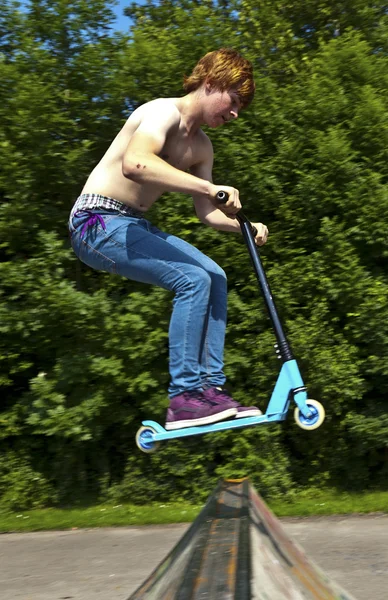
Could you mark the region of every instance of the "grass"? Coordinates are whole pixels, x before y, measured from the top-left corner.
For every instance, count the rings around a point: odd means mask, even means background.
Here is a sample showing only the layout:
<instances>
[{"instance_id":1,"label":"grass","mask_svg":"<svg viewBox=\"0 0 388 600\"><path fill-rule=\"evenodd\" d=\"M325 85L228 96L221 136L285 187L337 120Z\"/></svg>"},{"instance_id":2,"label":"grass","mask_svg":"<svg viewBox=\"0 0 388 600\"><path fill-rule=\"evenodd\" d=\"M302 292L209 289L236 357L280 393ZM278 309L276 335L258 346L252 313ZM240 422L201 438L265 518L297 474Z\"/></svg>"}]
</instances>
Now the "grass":
<instances>
[{"instance_id":1,"label":"grass","mask_svg":"<svg viewBox=\"0 0 388 600\"><path fill-rule=\"evenodd\" d=\"M179 523L187 523L193 521L203 506L195 506L185 503L158 503L145 506L135 506L130 504L108 505L99 505L86 508L76 508L62 509L52 508L13 512L0 510L0 532L26 532L35 531L120 526L134 526Z\"/></svg>"},{"instance_id":2,"label":"grass","mask_svg":"<svg viewBox=\"0 0 388 600\"><path fill-rule=\"evenodd\" d=\"M185 503L156 503L145 506L137 506L129 504L110 505L106 504L84 508L59 509L55 508L39 509L15 512L0 510L0 532L24 532L103 527L132 526L183 523L192 522L201 510L202 506ZM290 499L277 500L268 502L269 507L279 517L305 517L342 514L357 514L383 512L388 513L388 492L372 492L359 494L339 493L330 490L324 491L309 492L307 496L303 493Z\"/></svg>"},{"instance_id":3,"label":"grass","mask_svg":"<svg viewBox=\"0 0 388 600\"><path fill-rule=\"evenodd\" d=\"M284 500L280 501L275 500L268 503L272 511L279 517L308 517L326 515L324 516L343 514L358 514L381 513L388 513L388 492L343 493L336 492L332 490L324 491L318 490L313 495L310 490L307 497L302 493L291 501Z\"/></svg>"}]
</instances>

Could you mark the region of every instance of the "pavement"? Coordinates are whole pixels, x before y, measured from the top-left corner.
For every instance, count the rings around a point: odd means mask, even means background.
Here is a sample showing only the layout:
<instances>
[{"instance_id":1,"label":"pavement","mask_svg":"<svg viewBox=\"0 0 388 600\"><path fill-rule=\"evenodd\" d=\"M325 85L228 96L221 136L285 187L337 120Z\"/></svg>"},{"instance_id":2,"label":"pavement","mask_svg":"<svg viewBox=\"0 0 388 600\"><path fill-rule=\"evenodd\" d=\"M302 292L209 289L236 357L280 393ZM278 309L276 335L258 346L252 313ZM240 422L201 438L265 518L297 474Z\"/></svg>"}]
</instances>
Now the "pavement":
<instances>
[{"instance_id":1,"label":"pavement","mask_svg":"<svg viewBox=\"0 0 388 600\"><path fill-rule=\"evenodd\" d=\"M178 541L188 528L188 524L180 525L112 528L0 535L0 599L5 600L126 600L146 578ZM359 600L388 600L388 515L376 514L364 516L332 517L297 519L281 519L284 530L322 570Z\"/></svg>"}]
</instances>

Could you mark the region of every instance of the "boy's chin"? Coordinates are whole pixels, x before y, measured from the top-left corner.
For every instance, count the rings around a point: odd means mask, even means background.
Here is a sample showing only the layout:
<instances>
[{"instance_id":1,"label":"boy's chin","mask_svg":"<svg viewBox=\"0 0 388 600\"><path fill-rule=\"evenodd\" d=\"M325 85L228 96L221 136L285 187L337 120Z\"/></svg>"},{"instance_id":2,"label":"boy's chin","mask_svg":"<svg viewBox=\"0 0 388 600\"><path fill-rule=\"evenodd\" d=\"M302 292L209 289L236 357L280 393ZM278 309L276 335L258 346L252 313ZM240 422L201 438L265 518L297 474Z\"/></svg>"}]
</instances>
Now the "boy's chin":
<instances>
[{"instance_id":1,"label":"boy's chin","mask_svg":"<svg viewBox=\"0 0 388 600\"><path fill-rule=\"evenodd\" d=\"M219 127L223 125L224 123L224 121L219 119L218 117L213 118L213 119L206 123L207 126L214 129Z\"/></svg>"}]
</instances>

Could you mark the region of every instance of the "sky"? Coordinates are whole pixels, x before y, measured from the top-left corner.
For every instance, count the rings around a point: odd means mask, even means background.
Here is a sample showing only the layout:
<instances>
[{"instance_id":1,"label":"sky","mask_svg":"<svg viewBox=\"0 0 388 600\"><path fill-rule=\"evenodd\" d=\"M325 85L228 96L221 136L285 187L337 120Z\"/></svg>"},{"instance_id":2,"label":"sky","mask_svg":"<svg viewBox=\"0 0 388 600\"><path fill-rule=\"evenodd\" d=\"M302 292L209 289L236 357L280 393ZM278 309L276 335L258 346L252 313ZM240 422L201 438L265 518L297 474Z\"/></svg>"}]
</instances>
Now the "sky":
<instances>
[{"instance_id":1,"label":"sky","mask_svg":"<svg viewBox=\"0 0 388 600\"><path fill-rule=\"evenodd\" d=\"M129 27L131 22L129 18L123 15L124 8L130 6L132 0L119 0L118 5L113 8L114 12L116 16L115 29L122 31L127 31ZM141 2L137 2L140 4Z\"/></svg>"},{"instance_id":2,"label":"sky","mask_svg":"<svg viewBox=\"0 0 388 600\"><path fill-rule=\"evenodd\" d=\"M114 28L119 31L127 32L131 24L131 20L127 17L123 15L124 8L130 6L132 0L119 0L116 6L111 5L112 10L116 16L116 20L114 24ZM28 4L27 0L19 0L22 10L26 4ZM144 4L146 0L135 0L137 4Z\"/></svg>"}]
</instances>

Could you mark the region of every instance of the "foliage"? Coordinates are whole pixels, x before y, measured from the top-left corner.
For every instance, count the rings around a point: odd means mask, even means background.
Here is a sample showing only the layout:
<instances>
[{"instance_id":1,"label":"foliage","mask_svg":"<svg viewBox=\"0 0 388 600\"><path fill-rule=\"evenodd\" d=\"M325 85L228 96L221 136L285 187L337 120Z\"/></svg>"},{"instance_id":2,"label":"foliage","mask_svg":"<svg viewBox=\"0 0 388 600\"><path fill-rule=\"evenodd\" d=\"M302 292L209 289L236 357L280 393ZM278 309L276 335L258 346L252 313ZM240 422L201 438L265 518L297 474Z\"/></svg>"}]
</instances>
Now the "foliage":
<instances>
[{"instance_id":1,"label":"foliage","mask_svg":"<svg viewBox=\"0 0 388 600\"><path fill-rule=\"evenodd\" d=\"M0 507L5 507L11 510L25 510L42 508L55 502L56 498L56 492L54 488L40 472L35 471L26 455L20 454L11 451L4 457L0 458Z\"/></svg>"},{"instance_id":2,"label":"foliage","mask_svg":"<svg viewBox=\"0 0 388 600\"><path fill-rule=\"evenodd\" d=\"M386 485L387 463L388 317L388 243L386 219L388 212L388 106L387 17L383 2L247 0L218 1L174 0L134 4L126 10L134 23L127 35L112 32L112 7L103 0L32 0L25 12L10 0L3 0L0 23L0 382L2 402L0 410L0 495L2 505L22 508L107 498L142 503L152 500L203 500L220 477L249 477L264 496L276 498L301 486L364 489ZM261 254L279 309L311 396L326 406L327 419L319 431L307 433L295 427L290 418L284 425L216 435L163 445L159 453L148 457L137 450L133 438L142 418L151 417L162 421L168 401L168 322L172 299L169 293L90 270L76 259L70 248L66 226L69 210L87 175L135 106L160 95L180 95L183 77L205 52L224 45L236 47L255 63L257 90L253 104L236 122L209 133L215 148L214 181L238 187L248 217L268 223L271 238ZM278 365L272 347L274 340L242 239L201 227L186 196L168 194L150 210L150 221L198 246L226 269L229 283L229 315L225 362L229 383L238 401L265 406L277 377Z\"/></svg>"}]
</instances>

